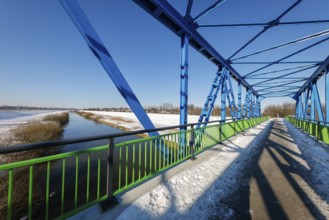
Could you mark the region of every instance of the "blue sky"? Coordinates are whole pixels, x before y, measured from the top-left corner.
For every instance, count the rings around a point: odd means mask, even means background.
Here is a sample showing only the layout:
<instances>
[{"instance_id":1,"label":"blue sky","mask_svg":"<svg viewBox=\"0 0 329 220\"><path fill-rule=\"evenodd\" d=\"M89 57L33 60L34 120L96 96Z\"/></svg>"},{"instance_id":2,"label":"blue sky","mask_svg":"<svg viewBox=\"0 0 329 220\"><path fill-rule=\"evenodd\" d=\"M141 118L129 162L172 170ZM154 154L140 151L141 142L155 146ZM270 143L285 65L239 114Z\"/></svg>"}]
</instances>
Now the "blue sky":
<instances>
[{"instance_id":1,"label":"blue sky","mask_svg":"<svg viewBox=\"0 0 329 220\"><path fill-rule=\"evenodd\" d=\"M52 0L0 0L0 75L1 83L0 90L1 96L0 105L16 105L83 108L92 107L119 107L127 105L107 75L98 61L94 56L58 1ZM175 106L179 106L180 64L180 39L130 0L81 0L79 2L101 38L143 106L158 105L165 103L171 103ZM217 19L221 23L246 21L251 22L268 21L276 16L295 1L253 0L249 1L235 0L227 0L220 8L206 17L199 23L210 23ZM209 91L210 86L217 68L190 47L189 66L189 103L202 106ZM206 38L226 58L236 50L244 42L258 32L259 28L231 28L229 29L203 29L199 30ZM305 27L285 27L276 31L282 34L271 31L262 39L258 45L246 49L245 53L264 47L270 46L266 39L276 39L276 43L280 43L323 30L328 29L328 24L323 25L312 25ZM329 6L327 0L320 0L314 5L311 0L304 0L303 4L284 19L290 20L325 19L328 7L318 7L325 5ZM328 55L329 43L313 49L314 57L310 58L302 54L297 58L303 60L323 59ZM196 1L192 11L192 15L198 14L206 5L210 5L213 0ZM174 1L170 1L179 11L185 10L187 0ZM235 68L243 75L256 68L237 64ZM263 106L292 99L287 98L265 99ZM297 48L287 48L285 52L293 51ZM320 94L323 93L323 86L319 84ZM245 10L248 6L252 10ZM234 16L230 13L234 9Z\"/></svg>"}]
</instances>

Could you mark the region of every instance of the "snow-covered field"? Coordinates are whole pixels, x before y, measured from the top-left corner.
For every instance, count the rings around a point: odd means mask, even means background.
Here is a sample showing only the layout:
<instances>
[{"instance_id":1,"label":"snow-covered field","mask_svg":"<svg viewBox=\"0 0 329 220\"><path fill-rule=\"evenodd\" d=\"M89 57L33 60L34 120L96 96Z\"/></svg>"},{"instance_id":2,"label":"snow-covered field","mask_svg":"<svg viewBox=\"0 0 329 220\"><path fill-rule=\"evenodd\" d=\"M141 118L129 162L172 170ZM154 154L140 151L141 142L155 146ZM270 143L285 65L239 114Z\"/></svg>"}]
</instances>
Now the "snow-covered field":
<instances>
[{"instance_id":1,"label":"snow-covered field","mask_svg":"<svg viewBox=\"0 0 329 220\"><path fill-rule=\"evenodd\" d=\"M13 117L2 119L0 119L0 140L7 137L9 135L9 131L14 128L23 124L25 124L29 122L39 120L47 115L57 113L55 114L65 112L63 111L25 111L26 114L21 114L24 116ZM7 113L2 111L3 115Z\"/></svg>"},{"instance_id":2,"label":"snow-covered field","mask_svg":"<svg viewBox=\"0 0 329 220\"><path fill-rule=\"evenodd\" d=\"M258 142L261 135L255 136L264 130L269 121L248 130L245 134L237 138L233 137L229 143L219 152L214 151L214 157L196 166L182 172L168 180L140 198L127 208L118 218L119 220L140 219L232 219L234 211L223 203L218 203L220 198L226 198L234 192L239 184L239 178L244 171L244 169L249 160L259 149ZM103 219L107 219L105 215Z\"/></svg>"},{"instance_id":3,"label":"snow-covered field","mask_svg":"<svg viewBox=\"0 0 329 220\"><path fill-rule=\"evenodd\" d=\"M128 130L140 130L144 129L136 117L134 113L126 112L112 112L92 111L86 111L84 112L89 112L96 115L101 115L103 120L106 122L112 123L126 128ZM151 120L157 128L162 127L172 126L179 125L179 115L171 114L162 114L148 113L148 115ZM199 120L199 116L195 115L189 115L188 118L188 123L195 123ZM211 117L210 120L218 120L221 118L219 117Z\"/></svg>"}]
</instances>

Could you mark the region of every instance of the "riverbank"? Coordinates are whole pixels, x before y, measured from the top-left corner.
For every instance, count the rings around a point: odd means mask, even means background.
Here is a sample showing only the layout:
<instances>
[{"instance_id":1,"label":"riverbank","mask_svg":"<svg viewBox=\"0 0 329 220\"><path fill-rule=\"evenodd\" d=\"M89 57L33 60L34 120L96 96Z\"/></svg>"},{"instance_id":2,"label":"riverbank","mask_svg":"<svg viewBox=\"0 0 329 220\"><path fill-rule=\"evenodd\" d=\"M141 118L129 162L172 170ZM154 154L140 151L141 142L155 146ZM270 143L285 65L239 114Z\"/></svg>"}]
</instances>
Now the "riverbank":
<instances>
[{"instance_id":1,"label":"riverbank","mask_svg":"<svg viewBox=\"0 0 329 220\"><path fill-rule=\"evenodd\" d=\"M18 141L15 137L16 133L19 136L24 136L24 129L31 130L38 128L38 132L46 132L45 126L47 123L50 127L50 131L56 127L57 129L57 122L61 128L62 133L62 128L68 121L68 115L67 111L24 111L20 112L18 111L16 112L1 112L3 117L0 121L0 146L6 146L14 144L18 144L23 141ZM31 140L42 141L46 141L42 139L38 140L31 136ZM29 124L30 128L26 128ZM11 116L5 116L9 114ZM54 139L52 136L50 139ZM19 138L22 139L23 137ZM49 138L46 139L49 140Z\"/></svg>"}]
</instances>

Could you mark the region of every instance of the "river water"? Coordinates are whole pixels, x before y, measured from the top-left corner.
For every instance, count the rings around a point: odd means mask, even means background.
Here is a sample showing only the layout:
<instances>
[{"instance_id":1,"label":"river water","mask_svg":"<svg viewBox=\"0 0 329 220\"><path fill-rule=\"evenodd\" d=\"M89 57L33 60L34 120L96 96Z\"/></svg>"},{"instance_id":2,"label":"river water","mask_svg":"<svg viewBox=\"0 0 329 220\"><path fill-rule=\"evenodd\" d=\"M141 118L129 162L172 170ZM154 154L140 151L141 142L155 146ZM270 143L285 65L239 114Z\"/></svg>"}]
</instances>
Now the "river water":
<instances>
[{"instance_id":1,"label":"river water","mask_svg":"<svg viewBox=\"0 0 329 220\"><path fill-rule=\"evenodd\" d=\"M88 154L83 154L78 157L78 163L75 156L70 157L65 160L64 191L65 199L64 208L64 212L74 209L75 199L79 206L86 202L87 166ZM62 140L96 136L123 132L104 124L97 123L93 121L87 120L75 113L70 113L70 121L64 128L64 132L61 138ZM63 175L63 159L50 162L49 211L49 216L51 219L60 215L61 207L60 207L62 195ZM33 192L33 219L43 219L45 215L45 197L46 187L47 165L44 163L39 165L34 165ZM14 184L14 197L26 197L21 199L25 201L17 204L13 204L13 208L17 213L13 217L19 219L26 216L26 207L21 204L26 202L27 196L26 192L28 183L28 166L20 171L14 174L14 181L19 184ZM43 149L42 156L49 150L49 154L56 154L86 149L99 146L107 145L109 140L103 140L93 141L63 146L58 146L52 149ZM97 198L97 181L98 163L97 165L98 152L90 153L90 183L89 202ZM0 117L0 121L7 122L3 124L10 126L11 122L14 123L21 120L25 117L33 117L33 115L47 112L34 111L22 112L12 111L7 114L1 112ZM101 159L100 166L100 196L104 195L106 188L106 173L107 151L102 151L100 155ZM115 143L136 139L136 136L115 138ZM76 192L76 174L78 166L78 187ZM3 219L5 213L0 213L0 219ZM115 157L118 157L118 152L115 152ZM0 179L0 185L4 183ZM116 177L115 184L118 185ZM9 175L4 173L1 175Z\"/></svg>"}]
</instances>

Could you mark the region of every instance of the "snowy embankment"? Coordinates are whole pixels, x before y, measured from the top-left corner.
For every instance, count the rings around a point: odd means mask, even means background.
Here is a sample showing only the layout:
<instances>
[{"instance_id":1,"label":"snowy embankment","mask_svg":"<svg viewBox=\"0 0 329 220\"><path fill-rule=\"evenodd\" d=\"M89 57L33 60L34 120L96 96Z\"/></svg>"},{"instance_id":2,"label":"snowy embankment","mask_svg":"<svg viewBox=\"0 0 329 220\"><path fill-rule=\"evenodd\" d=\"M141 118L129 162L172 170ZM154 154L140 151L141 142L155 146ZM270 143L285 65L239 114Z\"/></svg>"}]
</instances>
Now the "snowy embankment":
<instances>
[{"instance_id":1,"label":"snowy embankment","mask_svg":"<svg viewBox=\"0 0 329 220\"><path fill-rule=\"evenodd\" d=\"M59 114L68 111L51 111L43 112L45 111L42 111L38 112L33 112L33 114L20 117L16 117L2 120L0 120L0 140L3 139L7 138L10 134L10 130L22 125L29 123L29 122L41 120L42 118L48 115L55 114Z\"/></svg>"},{"instance_id":2,"label":"snowy embankment","mask_svg":"<svg viewBox=\"0 0 329 220\"><path fill-rule=\"evenodd\" d=\"M95 115L102 116L102 121L119 126L120 127L124 127L125 129L130 131L135 130L141 130L145 129L143 127L137 118L134 113L128 112L115 112L95 111L85 111L83 112L88 112L93 114ZM156 128L171 126L179 125L180 116L175 114L162 114L148 113L148 115L151 120ZM188 118L188 123L195 123L198 121L199 117L198 115L189 115ZM212 117L211 116L210 121L214 120L218 120L221 118L219 117Z\"/></svg>"},{"instance_id":3,"label":"snowy embankment","mask_svg":"<svg viewBox=\"0 0 329 220\"><path fill-rule=\"evenodd\" d=\"M267 132L270 120L262 124L248 130L243 134L238 137L233 137L230 141L225 143L221 151L214 151L214 156L210 159L196 166L182 172L176 175L144 195L127 208L118 218L122 220L135 219L217 219L229 219L233 217L234 210L229 207L223 202L218 202L220 198L228 198L239 186L239 179L242 175L251 158L260 150L259 143L263 135L257 135L261 132ZM105 214L104 219L107 219Z\"/></svg>"}]
</instances>

